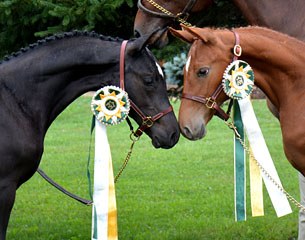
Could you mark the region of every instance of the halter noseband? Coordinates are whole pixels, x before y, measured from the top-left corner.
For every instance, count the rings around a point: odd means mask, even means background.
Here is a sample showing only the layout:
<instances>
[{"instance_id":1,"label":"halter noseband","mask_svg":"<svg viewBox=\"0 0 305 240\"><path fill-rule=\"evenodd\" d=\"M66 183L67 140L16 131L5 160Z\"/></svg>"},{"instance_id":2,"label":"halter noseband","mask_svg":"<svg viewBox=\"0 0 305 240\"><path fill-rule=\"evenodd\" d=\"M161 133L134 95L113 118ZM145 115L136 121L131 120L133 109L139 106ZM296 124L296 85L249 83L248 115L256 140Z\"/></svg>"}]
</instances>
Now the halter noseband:
<instances>
[{"instance_id":1,"label":"halter noseband","mask_svg":"<svg viewBox=\"0 0 305 240\"><path fill-rule=\"evenodd\" d=\"M179 19L186 21L189 16L189 12L191 11L197 0L189 0L189 1L185 7L180 13L176 14L174 14L164 8L152 0L145 0L155 7L160 10L160 12L154 11L147 8L142 4L142 0L138 0L138 8L142 10L144 12L148 14L152 15L156 17L163 18L170 18L174 20L175 21L180 21Z\"/></svg>"},{"instance_id":2,"label":"halter noseband","mask_svg":"<svg viewBox=\"0 0 305 240\"><path fill-rule=\"evenodd\" d=\"M213 109L217 112L214 113L223 120L226 121L230 118L229 114L231 109L232 103L230 102L228 110L226 112L220 107L216 101L216 100L219 95L223 90L223 87L221 83L220 83L216 89L212 94L211 97L207 97L197 96L187 93L182 93L182 98L184 98L198 102L203 104L208 108ZM235 39L235 44L233 50L234 57L233 57L232 61L239 59L237 58L241 56L242 50L242 49L239 43L240 43L239 37L238 33L233 30L231 31L234 33Z\"/></svg>"},{"instance_id":3,"label":"halter noseband","mask_svg":"<svg viewBox=\"0 0 305 240\"><path fill-rule=\"evenodd\" d=\"M130 99L129 99L131 107L141 118L142 120L142 124L134 133L135 138L139 138L143 133L146 129L152 127L155 121L156 121L167 114L173 111L173 109L171 105L166 109L164 111L160 112L153 116L146 116L134 102ZM125 51L128 40L124 40L122 43L120 51L120 86L124 91L125 89L124 81L125 79L125 73L124 69L125 61Z\"/></svg>"}]
</instances>

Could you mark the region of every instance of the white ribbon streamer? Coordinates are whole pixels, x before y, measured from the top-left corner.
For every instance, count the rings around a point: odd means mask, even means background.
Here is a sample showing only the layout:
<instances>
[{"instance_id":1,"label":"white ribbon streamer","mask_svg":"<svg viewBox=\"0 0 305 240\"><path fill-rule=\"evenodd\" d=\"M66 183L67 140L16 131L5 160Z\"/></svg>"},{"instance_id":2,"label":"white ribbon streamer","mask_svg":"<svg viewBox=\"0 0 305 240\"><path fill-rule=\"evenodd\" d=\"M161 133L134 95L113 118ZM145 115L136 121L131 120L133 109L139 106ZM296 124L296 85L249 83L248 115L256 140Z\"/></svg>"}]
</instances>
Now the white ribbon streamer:
<instances>
[{"instance_id":1,"label":"white ribbon streamer","mask_svg":"<svg viewBox=\"0 0 305 240\"><path fill-rule=\"evenodd\" d=\"M267 147L263 136L255 115L251 102L249 98L238 100L240 108L243 122L248 138L251 147L255 158L264 169L269 173L273 180L277 182L281 187L282 185L278 175ZM292 212L290 205L286 196L263 172L262 174L263 178L272 203L278 217L286 215Z\"/></svg>"},{"instance_id":2,"label":"white ribbon streamer","mask_svg":"<svg viewBox=\"0 0 305 240\"><path fill-rule=\"evenodd\" d=\"M95 120L95 149L94 172L94 187L93 200L92 223L92 240L107 240L109 236L108 222L109 206L109 176L114 173L108 170L111 170L109 163L112 167L112 162L110 148L107 137L106 126Z\"/></svg>"}]
</instances>

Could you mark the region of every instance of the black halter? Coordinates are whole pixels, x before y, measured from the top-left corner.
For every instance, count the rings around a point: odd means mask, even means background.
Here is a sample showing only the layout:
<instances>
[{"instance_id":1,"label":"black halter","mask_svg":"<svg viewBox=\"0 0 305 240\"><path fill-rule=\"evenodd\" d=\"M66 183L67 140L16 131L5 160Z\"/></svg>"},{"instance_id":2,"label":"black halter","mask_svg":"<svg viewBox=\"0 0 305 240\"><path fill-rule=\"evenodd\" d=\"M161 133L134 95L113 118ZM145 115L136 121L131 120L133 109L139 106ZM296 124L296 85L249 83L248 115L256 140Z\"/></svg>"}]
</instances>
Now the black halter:
<instances>
[{"instance_id":1,"label":"black halter","mask_svg":"<svg viewBox=\"0 0 305 240\"><path fill-rule=\"evenodd\" d=\"M148 14L152 15L156 17L163 18L169 18L175 20L173 21L177 21L179 17L180 18L186 20L189 16L189 14L195 4L197 0L189 0L189 1L185 7L180 13L176 14L174 14L166 10L166 12L164 12L154 11L147 8L142 4L142 0L138 0L138 8L142 10L144 12ZM147 1L151 3L149 0L145 0Z\"/></svg>"}]
</instances>

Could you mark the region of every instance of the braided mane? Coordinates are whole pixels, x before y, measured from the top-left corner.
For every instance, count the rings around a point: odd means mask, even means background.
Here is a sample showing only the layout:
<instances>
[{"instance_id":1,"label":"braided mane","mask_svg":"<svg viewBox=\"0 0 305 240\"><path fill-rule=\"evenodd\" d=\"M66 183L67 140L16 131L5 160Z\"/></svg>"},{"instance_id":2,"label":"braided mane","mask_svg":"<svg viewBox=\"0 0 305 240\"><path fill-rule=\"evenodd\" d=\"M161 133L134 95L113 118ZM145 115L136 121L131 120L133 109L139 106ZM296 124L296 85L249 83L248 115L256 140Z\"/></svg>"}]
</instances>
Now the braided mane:
<instances>
[{"instance_id":1,"label":"braided mane","mask_svg":"<svg viewBox=\"0 0 305 240\"><path fill-rule=\"evenodd\" d=\"M21 55L21 54L29 51L30 50L47 43L53 41L58 40L75 37L78 36L84 36L101 39L101 40L106 41L123 41L123 39L116 37L116 38L109 36L105 36L97 33L93 31L85 31L73 30L75 31L61 33L55 34L51 36L49 36L43 39L39 40L35 43L31 44L26 47L20 49L20 50L9 55L6 55L3 60L0 60L0 64L1 64Z\"/></svg>"}]
</instances>

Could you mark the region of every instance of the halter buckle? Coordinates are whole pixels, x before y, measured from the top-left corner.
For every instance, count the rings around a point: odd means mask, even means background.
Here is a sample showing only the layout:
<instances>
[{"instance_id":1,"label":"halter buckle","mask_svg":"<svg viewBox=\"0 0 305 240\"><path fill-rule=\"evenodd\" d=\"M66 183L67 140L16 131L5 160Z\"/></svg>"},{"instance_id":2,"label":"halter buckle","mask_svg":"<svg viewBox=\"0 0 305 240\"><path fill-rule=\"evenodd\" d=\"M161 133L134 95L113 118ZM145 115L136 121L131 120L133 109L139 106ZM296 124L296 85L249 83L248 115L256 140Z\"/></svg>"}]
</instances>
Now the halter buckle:
<instances>
[{"instance_id":1,"label":"halter buckle","mask_svg":"<svg viewBox=\"0 0 305 240\"><path fill-rule=\"evenodd\" d=\"M143 123L142 124L147 126L148 127L152 127L152 126L154 123L154 121L153 121L151 116L147 116L144 120L143 118Z\"/></svg>"},{"instance_id":2,"label":"halter buckle","mask_svg":"<svg viewBox=\"0 0 305 240\"><path fill-rule=\"evenodd\" d=\"M206 103L205 104L207 108L213 109L216 103L215 99L214 101L211 97L207 98L206 99Z\"/></svg>"},{"instance_id":3,"label":"halter buckle","mask_svg":"<svg viewBox=\"0 0 305 240\"><path fill-rule=\"evenodd\" d=\"M240 45L238 44L236 44L233 49L233 52L235 56L240 57L242 53L242 49Z\"/></svg>"}]
</instances>

